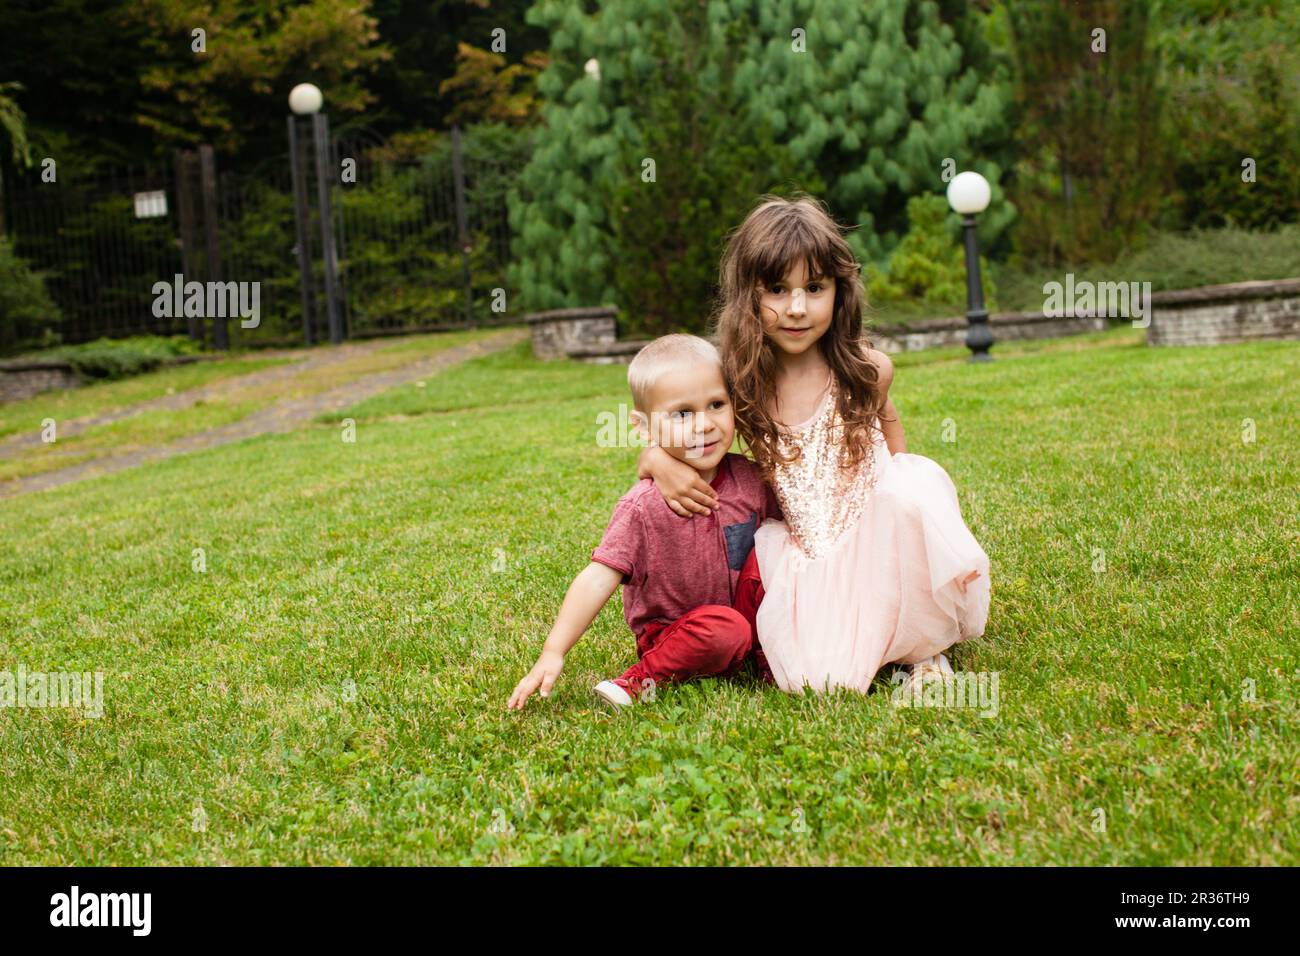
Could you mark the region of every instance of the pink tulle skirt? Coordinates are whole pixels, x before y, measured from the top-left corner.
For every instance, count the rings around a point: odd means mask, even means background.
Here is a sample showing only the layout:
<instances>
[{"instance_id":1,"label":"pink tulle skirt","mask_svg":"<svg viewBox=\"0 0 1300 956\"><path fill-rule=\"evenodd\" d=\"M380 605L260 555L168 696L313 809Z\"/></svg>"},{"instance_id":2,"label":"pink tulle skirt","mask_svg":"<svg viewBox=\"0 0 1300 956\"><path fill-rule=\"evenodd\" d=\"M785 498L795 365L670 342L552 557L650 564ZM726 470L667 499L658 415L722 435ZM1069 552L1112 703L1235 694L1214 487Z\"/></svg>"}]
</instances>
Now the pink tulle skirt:
<instances>
[{"instance_id":1,"label":"pink tulle skirt","mask_svg":"<svg viewBox=\"0 0 1300 956\"><path fill-rule=\"evenodd\" d=\"M846 686L866 694L877 671L886 663L915 663L942 652L958 642L984 633L990 602L989 559L964 522L954 484L944 468L929 458L907 453L890 453L882 447L877 455L878 478L856 524L841 535L827 554L809 560L793 540L785 523L769 519L757 531L754 545L765 595L757 613L758 637L779 687L788 692L827 691ZM973 570L978 576L962 585Z\"/></svg>"}]
</instances>

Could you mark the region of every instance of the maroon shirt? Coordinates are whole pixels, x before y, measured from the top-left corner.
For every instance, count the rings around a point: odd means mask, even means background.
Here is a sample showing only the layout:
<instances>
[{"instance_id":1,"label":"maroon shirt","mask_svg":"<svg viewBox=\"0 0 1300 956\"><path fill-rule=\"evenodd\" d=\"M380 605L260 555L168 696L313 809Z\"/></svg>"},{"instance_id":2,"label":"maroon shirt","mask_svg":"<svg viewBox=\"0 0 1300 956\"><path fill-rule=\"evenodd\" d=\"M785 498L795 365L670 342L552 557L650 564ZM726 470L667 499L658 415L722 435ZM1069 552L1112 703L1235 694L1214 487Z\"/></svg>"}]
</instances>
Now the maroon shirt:
<instances>
[{"instance_id":1,"label":"maroon shirt","mask_svg":"<svg viewBox=\"0 0 1300 956\"><path fill-rule=\"evenodd\" d=\"M768 517L782 518L774 495L764 484L755 465L743 456L729 452L721 461L711 485L718 493L718 510L713 514L683 518L674 513L650 479L642 479L618 501L603 537L590 559L622 572L624 618L639 640L646 625L657 620L669 624L700 605L732 606L739 573L753 548L755 530Z\"/></svg>"}]
</instances>

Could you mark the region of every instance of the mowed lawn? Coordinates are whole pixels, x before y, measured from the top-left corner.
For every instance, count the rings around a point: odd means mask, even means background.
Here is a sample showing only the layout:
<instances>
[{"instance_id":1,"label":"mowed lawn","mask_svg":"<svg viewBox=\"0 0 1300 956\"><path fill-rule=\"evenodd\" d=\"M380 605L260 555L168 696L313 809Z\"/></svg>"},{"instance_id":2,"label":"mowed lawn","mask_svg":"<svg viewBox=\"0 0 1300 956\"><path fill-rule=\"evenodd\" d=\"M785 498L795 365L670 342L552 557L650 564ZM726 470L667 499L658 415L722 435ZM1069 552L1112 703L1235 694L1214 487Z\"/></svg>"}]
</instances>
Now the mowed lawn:
<instances>
[{"instance_id":1,"label":"mowed lawn","mask_svg":"<svg viewBox=\"0 0 1300 956\"><path fill-rule=\"evenodd\" d=\"M98 720L71 709L0 709L0 864L623 864L1296 864L1300 842L1300 571L1296 476L1300 473L1300 348L1294 342L1151 350L1131 328L1056 343L998 344L994 364L970 366L959 349L899 357L895 393L911 451L934 458L954 477L968 521L992 559L993 601L987 634L954 650L958 668L999 675L998 710L893 707L887 671L871 695L791 696L746 679L661 687L655 702L621 715L598 708L590 687L635 660L617 597L574 650L552 697L507 714L506 697L534 660L572 576L587 562L616 500L634 480L637 447L600 447L598 417L628 402L624 367L534 363L524 345L382 395L338 416L356 419L355 444L335 420L0 503L0 670L104 672L104 715Z\"/></svg>"}]
</instances>

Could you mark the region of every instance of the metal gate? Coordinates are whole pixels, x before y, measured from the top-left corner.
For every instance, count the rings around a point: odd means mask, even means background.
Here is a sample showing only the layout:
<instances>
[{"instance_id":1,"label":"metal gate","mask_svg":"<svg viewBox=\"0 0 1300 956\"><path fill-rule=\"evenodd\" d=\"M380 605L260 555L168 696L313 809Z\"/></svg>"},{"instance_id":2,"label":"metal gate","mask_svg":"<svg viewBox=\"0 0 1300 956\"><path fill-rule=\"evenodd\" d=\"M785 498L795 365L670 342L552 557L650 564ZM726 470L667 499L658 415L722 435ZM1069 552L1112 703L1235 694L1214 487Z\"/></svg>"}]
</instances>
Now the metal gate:
<instances>
[{"instance_id":1,"label":"metal gate","mask_svg":"<svg viewBox=\"0 0 1300 956\"><path fill-rule=\"evenodd\" d=\"M291 150L243 170L221 170L211 146L177 153L169 168L134 169L119 174L45 183L38 174L11 181L5 200L15 252L45 274L48 289L63 312L58 332L64 343L137 334L187 334L216 348L311 342L502 323L516 319L492 309L495 290L505 289L510 242L506 198L520 163L465 157L458 129L419 157L395 157L385 139L360 126L321 141L317 132L300 127L291 134ZM159 314L157 283L256 283L261 296L258 324L247 329L237 316Z\"/></svg>"}]
</instances>

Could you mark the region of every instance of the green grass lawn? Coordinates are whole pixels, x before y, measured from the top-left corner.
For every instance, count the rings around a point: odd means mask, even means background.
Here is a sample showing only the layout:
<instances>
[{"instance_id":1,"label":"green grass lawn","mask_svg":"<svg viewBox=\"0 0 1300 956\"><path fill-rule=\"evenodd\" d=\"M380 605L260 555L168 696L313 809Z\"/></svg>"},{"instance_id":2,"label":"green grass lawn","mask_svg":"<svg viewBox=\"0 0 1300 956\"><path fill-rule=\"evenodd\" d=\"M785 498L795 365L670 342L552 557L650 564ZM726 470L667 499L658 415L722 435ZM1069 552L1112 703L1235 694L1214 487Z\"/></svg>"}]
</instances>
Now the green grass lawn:
<instances>
[{"instance_id":1,"label":"green grass lawn","mask_svg":"<svg viewBox=\"0 0 1300 956\"><path fill-rule=\"evenodd\" d=\"M987 634L955 649L957 667L999 674L999 711L892 707L885 673L875 694L796 697L746 679L661 687L656 701L627 714L599 710L589 688L635 660L617 598L573 651L552 698L507 714L506 697L534 659L571 578L587 561L615 501L633 481L637 448L597 447L597 416L627 402L624 367L534 363L525 346L466 364L357 406L355 444L331 421L0 503L0 669L104 671L104 716L96 720L69 709L0 709L0 864L513 863L1296 864L1300 842L1300 616L1296 476L1300 471L1300 350L1293 342L1151 350L1126 329L1081 339L995 347L996 363L972 367L954 350L900 358L894 394L912 452L934 457L953 476L970 526L992 559L993 601ZM206 573L192 571L194 548L204 548Z\"/></svg>"}]
</instances>

